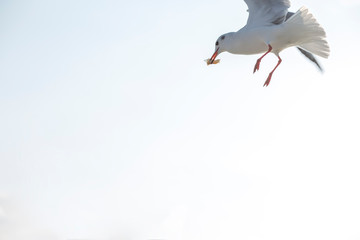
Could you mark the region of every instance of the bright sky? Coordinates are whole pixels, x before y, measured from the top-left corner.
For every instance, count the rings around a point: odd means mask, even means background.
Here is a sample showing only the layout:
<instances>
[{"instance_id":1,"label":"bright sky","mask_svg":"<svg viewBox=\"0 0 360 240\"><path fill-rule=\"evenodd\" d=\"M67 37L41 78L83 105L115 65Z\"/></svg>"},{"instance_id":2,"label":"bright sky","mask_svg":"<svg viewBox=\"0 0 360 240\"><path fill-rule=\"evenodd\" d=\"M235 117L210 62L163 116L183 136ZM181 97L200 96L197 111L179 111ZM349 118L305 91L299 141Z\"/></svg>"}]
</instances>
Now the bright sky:
<instances>
[{"instance_id":1,"label":"bright sky","mask_svg":"<svg viewBox=\"0 0 360 240\"><path fill-rule=\"evenodd\" d=\"M224 33L239 30L247 20L246 4L241 0L211 1L137 1L1 0L0 8L0 240L131 239L166 239L170 240L229 239L267 240L326 239L358 240L360 236L360 131L359 96L360 80L358 71L360 0L334 0L326 1L312 0L292 1L291 11L295 11L303 5L307 6L327 32L331 53L328 60L318 58L326 71L322 74L294 48L281 53L283 62L275 73L269 88L261 87L278 60L272 54L264 58L259 72L253 75L252 70L258 56L244 56L222 53L220 64L207 66L203 60L212 55L217 37Z\"/></svg>"}]
</instances>

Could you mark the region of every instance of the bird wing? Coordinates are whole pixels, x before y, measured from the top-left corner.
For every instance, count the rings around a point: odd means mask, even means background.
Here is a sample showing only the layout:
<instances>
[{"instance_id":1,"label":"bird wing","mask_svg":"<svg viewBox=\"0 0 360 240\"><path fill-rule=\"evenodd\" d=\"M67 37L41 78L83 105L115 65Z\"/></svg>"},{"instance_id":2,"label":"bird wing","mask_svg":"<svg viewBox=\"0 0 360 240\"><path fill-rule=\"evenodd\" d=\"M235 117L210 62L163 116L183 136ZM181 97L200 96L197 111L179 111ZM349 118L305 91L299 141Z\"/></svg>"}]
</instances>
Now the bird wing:
<instances>
[{"instance_id":1,"label":"bird wing","mask_svg":"<svg viewBox=\"0 0 360 240\"><path fill-rule=\"evenodd\" d=\"M288 10L290 6L290 0L244 0L248 7L249 17L248 16L247 26L253 27L262 26L267 26L279 24L283 23L285 21Z\"/></svg>"}]
</instances>

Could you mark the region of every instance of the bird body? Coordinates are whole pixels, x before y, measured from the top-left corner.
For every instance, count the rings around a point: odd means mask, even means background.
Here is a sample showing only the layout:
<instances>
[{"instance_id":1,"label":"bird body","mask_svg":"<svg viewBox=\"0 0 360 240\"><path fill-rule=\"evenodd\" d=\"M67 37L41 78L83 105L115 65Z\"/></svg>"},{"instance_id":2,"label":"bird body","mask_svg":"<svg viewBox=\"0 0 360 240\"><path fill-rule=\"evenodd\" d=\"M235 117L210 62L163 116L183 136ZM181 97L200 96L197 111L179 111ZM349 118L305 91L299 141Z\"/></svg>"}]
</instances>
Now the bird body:
<instances>
[{"instance_id":1,"label":"bird body","mask_svg":"<svg viewBox=\"0 0 360 240\"><path fill-rule=\"evenodd\" d=\"M271 39L275 39L275 32L280 32L281 30L276 26L268 26L264 27L259 27L251 29L243 28L236 32L232 33L228 33L225 39L228 39L227 43L225 43L223 47L219 51L219 53L226 51L233 54L238 54L249 55L263 53L268 50L268 46L266 42Z\"/></svg>"},{"instance_id":2,"label":"bird body","mask_svg":"<svg viewBox=\"0 0 360 240\"><path fill-rule=\"evenodd\" d=\"M241 54L245 55L265 53L262 57L259 58L254 68L254 73L259 69L262 58L272 51L279 59L278 63L274 69L270 74L264 86L268 86L271 80L272 74L282 61L278 53L289 47L297 46L301 53L311 60L321 69L321 68L312 53L321 57L328 58L330 50L326 40L326 33L306 7L302 7L295 13L288 12L287 8L291 6L289 0L245 0L249 8L249 16L247 24L237 32L231 32L220 36L216 42L215 48L215 52L208 62L211 64L219 54L225 51L234 54Z\"/></svg>"}]
</instances>

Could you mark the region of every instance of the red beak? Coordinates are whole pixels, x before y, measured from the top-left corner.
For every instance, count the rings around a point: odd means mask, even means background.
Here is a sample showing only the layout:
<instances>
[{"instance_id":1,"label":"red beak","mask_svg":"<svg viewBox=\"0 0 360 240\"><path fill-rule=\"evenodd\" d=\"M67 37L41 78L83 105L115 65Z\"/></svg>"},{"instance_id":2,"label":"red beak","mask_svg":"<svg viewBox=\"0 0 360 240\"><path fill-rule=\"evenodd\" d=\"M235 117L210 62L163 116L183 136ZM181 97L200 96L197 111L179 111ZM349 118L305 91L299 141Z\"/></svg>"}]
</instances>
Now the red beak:
<instances>
[{"instance_id":1,"label":"red beak","mask_svg":"<svg viewBox=\"0 0 360 240\"><path fill-rule=\"evenodd\" d=\"M215 52L210 59L210 64L214 64L213 63L215 60L218 54L218 52L219 48L217 48Z\"/></svg>"}]
</instances>

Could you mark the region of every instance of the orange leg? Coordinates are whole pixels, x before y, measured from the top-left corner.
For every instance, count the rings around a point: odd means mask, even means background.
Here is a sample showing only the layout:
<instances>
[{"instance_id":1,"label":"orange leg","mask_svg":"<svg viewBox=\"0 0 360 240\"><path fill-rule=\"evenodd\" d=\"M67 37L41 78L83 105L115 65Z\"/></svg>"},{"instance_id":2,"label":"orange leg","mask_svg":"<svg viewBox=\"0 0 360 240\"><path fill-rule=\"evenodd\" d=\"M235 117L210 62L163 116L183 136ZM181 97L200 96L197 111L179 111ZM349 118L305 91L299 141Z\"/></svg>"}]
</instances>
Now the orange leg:
<instances>
[{"instance_id":1,"label":"orange leg","mask_svg":"<svg viewBox=\"0 0 360 240\"><path fill-rule=\"evenodd\" d=\"M277 55L278 59L279 59L277 65L275 67L270 73L266 81L263 86L268 86L271 80L272 75L273 73L280 64L282 61L282 60L279 55Z\"/></svg>"},{"instance_id":2,"label":"orange leg","mask_svg":"<svg viewBox=\"0 0 360 240\"><path fill-rule=\"evenodd\" d=\"M255 64L253 73L254 73L258 70L259 70L261 59L262 61L262 58L272 51L272 46L270 45L267 46L269 47L267 52L257 60L256 64Z\"/></svg>"}]
</instances>

